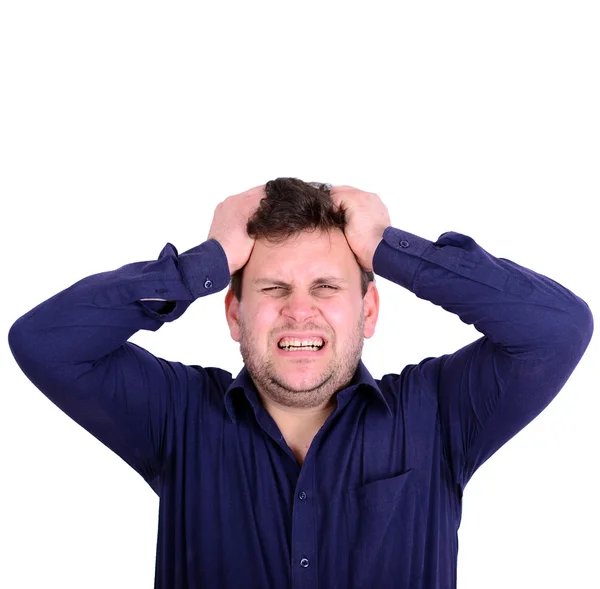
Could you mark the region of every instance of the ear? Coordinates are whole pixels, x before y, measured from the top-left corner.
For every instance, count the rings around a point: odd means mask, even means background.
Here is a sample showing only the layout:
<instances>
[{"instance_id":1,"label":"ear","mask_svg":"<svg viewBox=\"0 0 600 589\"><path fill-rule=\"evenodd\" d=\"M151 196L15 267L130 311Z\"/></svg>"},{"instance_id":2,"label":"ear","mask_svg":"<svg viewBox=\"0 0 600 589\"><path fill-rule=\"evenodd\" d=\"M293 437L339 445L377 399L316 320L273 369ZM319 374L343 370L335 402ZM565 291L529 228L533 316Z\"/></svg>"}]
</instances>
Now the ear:
<instances>
[{"instance_id":1,"label":"ear","mask_svg":"<svg viewBox=\"0 0 600 589\"><path fill-rule=\"evenodd\" d=\"M229 326L231 336L234 341L239 342L239 306L240 304L237 298L234 294L231 287L226 294L225 301L226 318Z\"/></svg>"},{"instance_id":2,"label":"ear","mask_svg":"<svg viewBox=\"0 0 600 589\"><path fill-rule=\"evenodd\" d=\"M379 312L379 294L374 282L369 282L368 289L363 299L364 319L364 338L371 338L374 334Z\"/></svg>"}]
</instances>

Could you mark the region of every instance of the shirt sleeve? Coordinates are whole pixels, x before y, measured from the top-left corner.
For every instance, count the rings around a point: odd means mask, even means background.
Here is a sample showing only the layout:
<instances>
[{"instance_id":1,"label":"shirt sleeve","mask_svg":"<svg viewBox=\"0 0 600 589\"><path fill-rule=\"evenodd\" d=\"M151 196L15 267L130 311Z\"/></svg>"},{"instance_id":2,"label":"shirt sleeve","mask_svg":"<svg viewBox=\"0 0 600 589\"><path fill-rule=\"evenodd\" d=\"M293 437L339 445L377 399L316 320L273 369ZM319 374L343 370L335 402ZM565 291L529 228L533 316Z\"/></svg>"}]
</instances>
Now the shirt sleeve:
<instances>
[{"instance_id":1,"label":"shirt sleeve","mask_svg":"<svg viewBox=\"0 0 600 589\"><path fill-rule=\"evenodd\" d=\"M469 237L453 232L443 234L435 243L396 228L388 227L374 255L374 269L376 273L408 289L418 297L429 301L459 316L462 321L475 327L484 336L452 354L424 360L416 367L417 379L438 408L445 451L454 480L461 492L477 468L512 437L534 419L552 400L564 385L588 346L593 330L593 319L587 304L571 292L554 281L508 260L492 256Z\"/></svg>"},{"instance_id":2,"label":"shirt sleeve","mask_svg":"<svg viewBox=\"0 0 600 589\"><path fill-rule=\"evenodd\" d=\"M174 422L173 414L185 401L186 366L157 358L144 349L126 341L140 329L155 331L165 323L180 317L194 300L227 287L230 278L225 252L217 241L210 240L180 255L172 244L166 244L157 260L130 264L115 270L89 276L42 303L17 320L9 331L9 344L16 361L25 374L53 403L120 456L149 482L155 479L168 449L165 441ZM148 298L164 298L167 302L139 300Z\"/></svg>"}]
</instances>

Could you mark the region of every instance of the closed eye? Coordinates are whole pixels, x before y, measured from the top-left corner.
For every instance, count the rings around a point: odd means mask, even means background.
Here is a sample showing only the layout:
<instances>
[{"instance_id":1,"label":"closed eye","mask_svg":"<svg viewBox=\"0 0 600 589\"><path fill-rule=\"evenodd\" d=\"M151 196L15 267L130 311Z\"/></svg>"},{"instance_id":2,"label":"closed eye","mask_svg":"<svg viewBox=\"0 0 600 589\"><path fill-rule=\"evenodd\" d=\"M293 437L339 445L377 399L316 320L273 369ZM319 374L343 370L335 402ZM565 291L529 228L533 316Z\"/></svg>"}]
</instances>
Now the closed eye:
<instances>
[{"instance_id":1,"label":"closed eye","mask_svg":"<svg viewBox=\"0 0 600 589\"><path fill-rule=\"evenodd\" d=\"M287 287L279 286L270 286L272 287L267 287L262 289L263 292L266 292L280 290L288 290ZM326 290L326 289L333 290L338 290L338 287L333 286L328 284L321 284L316 286L316 288Z\"/></svg>"}]
</instances>

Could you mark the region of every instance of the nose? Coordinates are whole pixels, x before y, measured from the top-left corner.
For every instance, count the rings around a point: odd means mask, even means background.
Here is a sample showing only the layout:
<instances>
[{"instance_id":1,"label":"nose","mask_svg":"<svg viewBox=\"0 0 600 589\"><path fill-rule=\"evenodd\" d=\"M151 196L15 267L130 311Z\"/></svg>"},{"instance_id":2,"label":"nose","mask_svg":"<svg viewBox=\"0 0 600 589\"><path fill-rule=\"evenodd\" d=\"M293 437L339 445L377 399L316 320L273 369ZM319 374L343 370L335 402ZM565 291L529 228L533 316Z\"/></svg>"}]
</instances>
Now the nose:
<instances>
[{"instance_id":1,"label":"nose","mask_svg":"<svg viewBox=\"0 0 600 589\"><path fill-rule=\"evenodd\" d=\"M307 293L303 293L298 291L295 291L288 295L281 311L282 315L295 321L299 322L304 321L312 317L316 316L318 312L313 298Z\"/></svg>"}]
</instances>

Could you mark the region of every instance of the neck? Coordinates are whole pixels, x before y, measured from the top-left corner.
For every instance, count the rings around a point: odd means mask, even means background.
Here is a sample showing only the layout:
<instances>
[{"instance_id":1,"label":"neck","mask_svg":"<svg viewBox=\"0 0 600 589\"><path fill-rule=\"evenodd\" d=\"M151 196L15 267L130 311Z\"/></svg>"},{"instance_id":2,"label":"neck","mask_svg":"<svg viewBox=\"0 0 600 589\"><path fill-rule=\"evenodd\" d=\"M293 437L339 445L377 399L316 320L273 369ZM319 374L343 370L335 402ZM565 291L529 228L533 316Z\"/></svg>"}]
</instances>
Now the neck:
<instances>
[{"instance_id":1,"label":"neck","mask_svg":"<svg viewBox=\"0 0 600 589\"><path fill-rule=\"evenodd\" d=\"M260 397L265 408L273 418L280 428L294 431L319 429L336 407L335 396L320 406L312 408L306 408L288 407L276 402L261 394Z\"/></svg>"}]
</instances>

